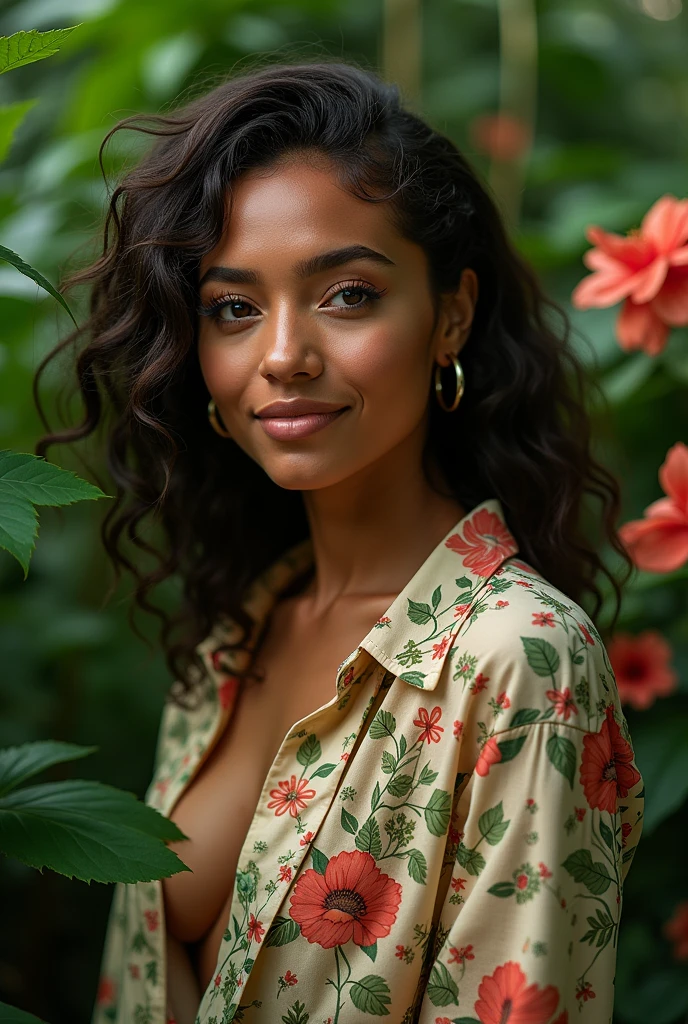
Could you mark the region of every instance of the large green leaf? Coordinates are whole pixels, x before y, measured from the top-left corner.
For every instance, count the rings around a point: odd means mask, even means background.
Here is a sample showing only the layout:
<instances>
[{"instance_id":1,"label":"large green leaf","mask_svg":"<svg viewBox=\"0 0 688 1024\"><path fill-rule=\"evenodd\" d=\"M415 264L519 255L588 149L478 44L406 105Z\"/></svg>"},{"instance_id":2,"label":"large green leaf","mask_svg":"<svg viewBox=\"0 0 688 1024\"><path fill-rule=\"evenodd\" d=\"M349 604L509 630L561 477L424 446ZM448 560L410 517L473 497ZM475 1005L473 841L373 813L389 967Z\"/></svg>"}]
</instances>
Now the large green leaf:
<instances>
[{"instance_id":1,"label":"large green leaf","mask_svg":"<svg viewBox=\"0 0 688 1024\"><path fill-rule=\"evenodd\" d=\"M64 41L81 23L73 26L45 31L31 30L26 31L22 30L7 36L0 37L0 74L53 55L58 52L60 46Z\"/></svg>"},{"instance_id":2,"label":"large green leaf","mask_svg":"<svg viewBox=\"0 0 688 1024\"><path fill-rule=\"evenodd\" d=\"M77 322L69 306L64 298L44 276L38 271L23 261L21 257L16 253L0 244L0 259L11 264L21 273L35 282L59 302L67 312L77 328L78 326Z\"/></svg>"},{"instance_id":3,"label":"large green leaf","mask_svg":"<svg viewBox=\"0 0 688 1024\"><path fill-rule=\"evenodd\" d=\"M98 747L86 747L63 742L49 740L33 742L0 750L0 797L4 795L31 777L55 764L82 758L96 751Z\"/></svg>"},{"instance_id":4,"label":"large green leaf","mask_svg":"<svg viewBox=\"0 0 688 1024\"><path fill-rule=\"evenodd\" d=\"M0 851L38 869L49 868L59 873L85 881L126 882L151 881L190 869L160 841L188 839L173 822L137 799L135 795L94 781L69 780L18 789L0 798Z\"/></svg>"},{"instance_id":5,"label":"large green leaf","mask_svg":"<svg viewBox=\"0 0 688 1024\"><path fill-rule=\"evenodd\" d=\"M424 814L427 827L432 834L438 837L442 837L447 831L449 825L451 806L451 799L449 793L439 789L435 789L432 794L430 799L424 810Z\"/></svg>"},{"instance_id":6,"label":"large green leaf","mask_svg":"<svg viewBox=\"0 0 688 1024\"><path fill-rule=\"evenodd\" d=\"M4 160L10 148L16 129L23 120L26 114L36 103L35 98L0 107L0 161Z\"/></svg>"},{"instance_id":7,"label":"large green leaf","mask_svg":"<svg viewBox=\"0 0 688 1024\"><path fill-rule=\"evenodd\" d=\"M368 975L351 985L351 998L355 1006L364 1013L381 1016L390 1014L387 1006L391 1001L389 988L383 977L372 975Z\"/></svg>"}]
</instances>

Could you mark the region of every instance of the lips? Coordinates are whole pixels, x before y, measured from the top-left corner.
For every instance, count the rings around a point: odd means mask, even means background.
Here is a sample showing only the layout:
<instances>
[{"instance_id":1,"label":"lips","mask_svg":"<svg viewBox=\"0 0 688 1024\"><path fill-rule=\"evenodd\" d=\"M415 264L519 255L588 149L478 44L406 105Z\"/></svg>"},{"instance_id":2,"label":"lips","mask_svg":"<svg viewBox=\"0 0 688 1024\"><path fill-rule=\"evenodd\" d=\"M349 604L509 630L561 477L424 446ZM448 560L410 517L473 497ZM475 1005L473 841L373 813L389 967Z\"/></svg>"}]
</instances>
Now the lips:
<instances>
[{"instance_id":1,"label":"lips","mask_svg":"<svg viewBox=\"0 0 688 1024\"><path fill-rule=\"evenodd\" d=\"M341 411L345 406L341 404L331 403L300 398L295 399L275 401L257 410L255 414L259 419L274 418L291 418L299 416L314 414L328 414L334 412Z\"/></svg>"},{"instance_id":2,"label":"lips","mask_svg":"<svg viewBox=\"0 0 688 1024\"><path fill-rule=\"evenodd\" d=\"M340 408L324 412L312 412L301 415L278 416L272 415L268 416L262 415L257 418L266 434L280 440L291 440L307 436L326 427L341 417L348 411L348 407Z\"/></svg>"}]
</instances>

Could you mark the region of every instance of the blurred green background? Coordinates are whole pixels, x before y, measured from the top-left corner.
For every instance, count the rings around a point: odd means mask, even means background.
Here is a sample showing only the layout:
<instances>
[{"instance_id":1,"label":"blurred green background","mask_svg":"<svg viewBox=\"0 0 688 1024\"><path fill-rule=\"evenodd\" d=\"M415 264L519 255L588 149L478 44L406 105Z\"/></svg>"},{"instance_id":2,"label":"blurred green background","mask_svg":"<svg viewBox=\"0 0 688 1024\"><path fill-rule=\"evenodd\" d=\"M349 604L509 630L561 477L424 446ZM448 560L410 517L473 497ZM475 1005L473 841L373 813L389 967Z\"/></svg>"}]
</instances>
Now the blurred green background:
<instances>
[{"instance_id":1,"label":"blurred green background","mask_svg":"<svg viewBox=\"0 0 688 1024\"><path fill-rule=\"evenodd\" d=\"M198 90L259 54L274 59L330 54L362 63L399 82L409 104L458 144L499 193L517 246L532 260L548 292L564 305L575 324L574 343L602 385L610 407L595 409L599 453L623 481L624 520L640 517L645 506L662 495L656 473L672 443L687 440L688 329L675 329L660 356L621 352L613 331L618 308L575 312L568 299L584 273L585 228L590 222L625 234L666 191L682 199L687 191L688 17L677 0L468 0L308 0L272 3L225 0L2 0L0 34L80 24L56 56L0 77L0 104L36 98L0 169L0 240L56 283L97 252L106 191L97 164L98 143L119 118L135 112L165 110L187 88ZM0 550L0 747L46 737L99 746L96 756L53 772L94 778L143 795L149 780L163 695L170 682L150 622L138 619L149 648L128 624L129 584L122 585L106 600L112 577L97 532L107 501L41 511L38 545L25 583L19 565ZM688 896L686 861L688 777L688 612L685 571L663 576L637 572L628 589L618 630L657 629L672 646L678 690L643 711L625 708L648 798L644 834L627 882L618 957L615 1022L619 1024L677 1024L688 1020L688 965L662 928ZM111 888L72 881L7 860L0 864L0 997L57 1024L87 1023L93 1003ZM30 393L38 360L71 326L58 304L6 264L0 264L0 446L31 453L42 430ZM501 108L535 123L534 143L524 169L491 163L477 120ZM123 138L110 144L104 165L111 180L141 143ZM42 395L52 418L69 372L66 362L45 377ZM74 453L53 447L51 459L88 477ZM74 293L69 297L78 318L84 311ZM597 624L605 628L611 603Z\"/></svg>"}]
</instances>

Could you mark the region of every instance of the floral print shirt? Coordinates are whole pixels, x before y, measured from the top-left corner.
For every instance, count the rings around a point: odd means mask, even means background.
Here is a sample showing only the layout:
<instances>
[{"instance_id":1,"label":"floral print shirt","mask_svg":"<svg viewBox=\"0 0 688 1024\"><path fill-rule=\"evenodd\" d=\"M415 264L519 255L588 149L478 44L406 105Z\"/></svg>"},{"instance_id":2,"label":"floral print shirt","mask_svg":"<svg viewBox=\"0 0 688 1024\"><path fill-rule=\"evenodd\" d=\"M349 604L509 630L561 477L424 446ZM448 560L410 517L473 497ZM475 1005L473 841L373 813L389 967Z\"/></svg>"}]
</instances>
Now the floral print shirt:
<instances>
[{"instance_id":1,"label":"floral print shirt","mask_svg":"<svg viewBox=\"0 0 688 1024\"><path fill-rule=\"evenodd\" d=\"M396 1024L569 1024L608 1024L612 1020L615 969L623 887L642 829L643 787L607 653L593 622L582 609L520 558L499 500L491 498L478 505L449 532L336 673L331 701L289 731L268 774L240 855L230 911L213 978L201 999L195 1024L360 1024L369 1018L388 1017ZM164 908L160 881L116 885L93 1024L168 1024L173 1019L165 1004ZM237 627L224 621L200 647L207 670L206 699L193 712L166 703L159 735L155 773L145 801L168 816L230 719L248 653L218 650ZM254 640L280 592L313 557L308 539L290 549L249 588L245 604L255 622Z\"/></svg>"}]
</instances>

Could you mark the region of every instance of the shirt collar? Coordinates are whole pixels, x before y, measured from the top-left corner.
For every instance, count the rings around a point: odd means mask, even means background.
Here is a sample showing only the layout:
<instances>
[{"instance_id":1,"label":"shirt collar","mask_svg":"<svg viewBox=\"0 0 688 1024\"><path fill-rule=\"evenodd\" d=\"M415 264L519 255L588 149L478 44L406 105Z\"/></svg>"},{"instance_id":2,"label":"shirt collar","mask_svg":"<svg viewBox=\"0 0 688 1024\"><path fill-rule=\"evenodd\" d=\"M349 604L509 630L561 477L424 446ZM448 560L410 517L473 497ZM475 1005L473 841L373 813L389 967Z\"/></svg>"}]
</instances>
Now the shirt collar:
<instances>
[{"instance_id":1,"label":"shirt collar","mask_svg":"<svg viewBox=\"0 0 688 1024\"><path fill-rule=\"evenodd\" d=\"M446 658L463 622L471 615L490 578L508 558L518 552L518 545L507 525L501 502L494 497L482 502L458 521L438 544L359 645L400 679L423 690L433 690L437 684ZM230 673L246 671L252 651L268 616L279 595L313 560L312 541L308 538L292 546L248 587L243 606L255 622L242 650L220 651L223 644L236 641L242 633L231 619L223 618L199 650L216 685ZM347 658L338 669L338 687L342 680L342 666L349 666Z\"/></svg>"}]
</instances>

